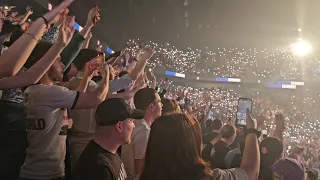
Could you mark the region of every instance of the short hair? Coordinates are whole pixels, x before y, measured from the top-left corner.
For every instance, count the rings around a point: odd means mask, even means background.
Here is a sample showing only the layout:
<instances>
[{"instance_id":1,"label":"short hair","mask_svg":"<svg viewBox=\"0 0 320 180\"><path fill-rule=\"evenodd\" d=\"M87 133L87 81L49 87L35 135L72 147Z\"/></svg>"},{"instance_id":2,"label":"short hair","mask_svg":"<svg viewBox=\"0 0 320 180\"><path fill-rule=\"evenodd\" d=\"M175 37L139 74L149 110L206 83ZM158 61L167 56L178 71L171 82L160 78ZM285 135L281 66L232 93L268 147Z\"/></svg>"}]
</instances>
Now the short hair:
<instances>
[{"instance_id":1,"label":"short hair","mask_svg":"<svg viewBox=\"0 0 320 180\"><path fill-rule=\"evenodd\" d=\"M215 119L212 123L212 125L211 125L214 131L215 130L220 130L223 124L221 120L219 119Z\"/></svg>"},{"instance_id":2,"label":"short hair","mask_svg":"<svg viewBox=\"0 0 320 180\"><path fill-rule=\"evenodd\" d=\"M99 51L92 49L82 49L76 57L74 61L74 64L75 66L78 70L79 71L83 70L86 64L87 63L91 60L99 55L100 53Z\"/></svg>"},{"instance_id":3,"label":"short hair","mask_svg":"<svg viewBox=\"0 0 320 180\"><path fill-rule=\"evenodd\" d=\"M231 125L227 124L223 126L221 130L221 137L224 138L230 138L234 136L236 132L235 127Z\"/></svg>"},{"instance_id":4,"label":"short hair","mask_svg":"<svg viewBox=\"0 0 320 180\"><path fill-rule=\"evenodd\" d=\"M52 46L53 44L49 42L39 42L35 47L32 52L31 54L24 65L25 68L29 69L31 67L43 57Z\"/></svg>"},{"instance_id":5,"label":"short hair","mask_svg":"<svg viewBox=\"0 0 320 180\"><path fill-rule=\"evenodd\" d=\"M125 74L129 74L129 72L127 71L122 71L119 73L119 77L121 77L125 75Z\"/></svg>"},{"instance_id":6,"label":"short hair","mask_svg":"<svg viewBox=\"0 0 320 180\"><path fill-rule=\"evenodd\" d=\"M213 121L210 119L208 119L205 124L205 127L207 127L210 128L208 127L212 128Z\"/></svg>"},{"instance_id":7,"label":"short hair","mask_svg":"<svg viewBox=\"0 0 320 180\"><path fill-rule=\"evenodd\" d=\"M148 106L156 100L156 96L157 92L155 89L151 88L144 88L137 91L134 96L134 104L136 108L144 111L146 110Z\"/></svg>"},{"instance_id":8,"label":"short hair","mask_svg":"<svg viewBox=\"0 0 320 180\"><path fill-rule=\"evenodd\" d=\"M180 112L179 107L179 105L177 101L172 99L162 99L162 103L163 105L162 110L162 114L166 114L176 112Z\"/></svg>"}]
</instances>

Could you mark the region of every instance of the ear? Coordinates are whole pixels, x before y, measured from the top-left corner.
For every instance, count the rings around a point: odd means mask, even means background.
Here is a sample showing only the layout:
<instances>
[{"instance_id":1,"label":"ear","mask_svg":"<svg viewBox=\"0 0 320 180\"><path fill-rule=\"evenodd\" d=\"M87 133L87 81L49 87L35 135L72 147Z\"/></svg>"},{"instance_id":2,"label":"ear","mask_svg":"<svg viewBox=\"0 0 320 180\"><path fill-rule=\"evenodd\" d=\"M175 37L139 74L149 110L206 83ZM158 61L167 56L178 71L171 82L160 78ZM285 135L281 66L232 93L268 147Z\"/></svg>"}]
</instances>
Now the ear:
<instances>
[{"instance_id":1,"label":"ear","mask_svg":"<svg viewBox=\"0 0 320 180\"><path fill-rule=\"evenodd\" d=\"M116 129L118 132L122 132L122 127L123 129L122 125L123 127L123 123L124 122L120 121L116 123Z\"/></svg>"}]
</instances>

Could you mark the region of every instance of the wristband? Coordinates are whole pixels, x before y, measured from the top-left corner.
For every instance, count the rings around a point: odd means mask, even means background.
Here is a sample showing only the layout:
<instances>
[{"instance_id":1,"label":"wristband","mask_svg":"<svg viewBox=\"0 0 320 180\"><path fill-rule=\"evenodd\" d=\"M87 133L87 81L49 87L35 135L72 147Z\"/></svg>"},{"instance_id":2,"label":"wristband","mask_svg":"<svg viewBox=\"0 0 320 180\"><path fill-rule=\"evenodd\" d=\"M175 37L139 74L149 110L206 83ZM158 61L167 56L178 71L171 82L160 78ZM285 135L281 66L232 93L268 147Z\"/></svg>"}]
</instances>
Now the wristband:
<instances>
[{"instance_id":1,"label":"wristband","mask_svg":"<svg viewBox=\"0 0 320 180\"><path fill-rule=\"evenodd\" d=\"M251 134L256 134L258 139L261 135L261 131L257 131L259 130L252 128L248 128L250 129L246 129L244 130L246 135Z\"/></svg>"},{"instance_id":2,"label":"wristband","mask_svg":"<svg viewBox=\"0 0 320 180\"><path fill-rule=\"evenodd\" d=\"M139 61L135 58L132 60L137 62Z\"/></svg>"},{"instance_id":3,"label":"wristband","mask_svg":"<svg viewBox=\"0 0 320 180\"><path fill-rule=\"evenodd\" d=\"M44 21L48 29L49 25L49 24L46 18L42 16L39 17L42 18Z\"/></svg>"}]
</instances>

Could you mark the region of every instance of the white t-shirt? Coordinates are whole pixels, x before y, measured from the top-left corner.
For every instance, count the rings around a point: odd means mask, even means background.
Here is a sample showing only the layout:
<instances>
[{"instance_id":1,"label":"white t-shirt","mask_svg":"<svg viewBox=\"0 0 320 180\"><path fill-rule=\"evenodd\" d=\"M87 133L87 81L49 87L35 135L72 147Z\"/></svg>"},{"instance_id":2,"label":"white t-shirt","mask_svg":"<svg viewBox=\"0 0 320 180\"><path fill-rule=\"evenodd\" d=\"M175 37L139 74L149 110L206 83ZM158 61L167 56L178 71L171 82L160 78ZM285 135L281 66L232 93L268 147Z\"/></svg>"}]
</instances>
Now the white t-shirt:
<instances>
[{"instance_id":1,"label":"white t-shirt","mask_svg":"<svg viewBox=\"0 0 320 180\"><path fill-rule=\"evenodd\" d=\"M122 160L126 169L128 177L128 180L137 179L137 175L135 171L135 159L144 159L149 136L151 128L150 127L143 118L142 120L138 120L133 123L135 123L135 127L132 133L131 138L131 144L124 145L122 146L121 157Z\"/></svg>"},{"instance_id":2,"label":"white t-shirt","mask_svg":"<svg viewBox=\"0 0 320 180\"><path fill-rule=\"evenodd\" d=\"M65 87L54 85L50 86L39 84L33 85L27 88L24 93L24 104L26 113L27 135L29 146L26 151L26 157L24 165L21 168L20 177L30 179L52 179L62 177L64 176L64 164L66 149L66 141L68 126L68 117L66 109L70 109L74 107L78 99L79 93L75 91L71 91Z\"/></svg>"}]
</instances>

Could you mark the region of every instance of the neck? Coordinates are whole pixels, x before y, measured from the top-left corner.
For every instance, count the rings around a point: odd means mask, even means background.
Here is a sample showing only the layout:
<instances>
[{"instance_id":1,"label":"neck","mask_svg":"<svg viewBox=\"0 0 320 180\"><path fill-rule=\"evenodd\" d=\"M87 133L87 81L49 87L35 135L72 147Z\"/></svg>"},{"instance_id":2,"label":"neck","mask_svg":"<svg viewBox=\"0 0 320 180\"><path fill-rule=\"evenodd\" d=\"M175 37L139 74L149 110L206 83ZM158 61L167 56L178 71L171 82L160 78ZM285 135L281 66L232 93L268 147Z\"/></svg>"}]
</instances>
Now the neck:
<instances>
[{"instance_id":1,"label":"neck","mask_svg":"<svg viewBox=\"0 0 320 180\"><path fill-rule=\"evenodd\" d=\"M53 81L49 78L47 74L45 74L40 80L39 82L42 84L47 85L53 85Z\"/></svg>"},{"instance_id":2,"label":"neck","mask_svg":"<svg viewBox=\"0 0 320 180\"><path fill-rule=\"evenodd\" d=\"M81 71L78 71L77 76L78 77L84 77L85 75L85 73Z\"/></svg>"},{"instance_id":3,"label":"neck","mask_svg":"<svg viewBox=\"0 0 320 180\"><path fill-rule=\"evenodd\" d=\"M94 137L94 141L98 144L103 148L108 151L114 154L115 154L117 150L122 144L119 144L116 139L117 138L98 136L100 135L97 135Z\"/></svg>"},{"instance_id":4,"label":"neck","mask_svg":"<svg viewBox=\"0 0 320 180\"><path fill-rule=\"evenodd\" d=\"M147 114L146 114L144 118L147 124L151 127L151 126L154 121L154 119L151 115Z\"/></svg>"},{"instance_id":5,"label":"neck","mask_svg":"<svg viewBox=\"0 0 320 180\"><path fill-rule=\"evenodd\" d=\"M231 145L232 144L231 140L225 138L221 138L221 141L225 142L226 144Z\"/></svg>"}]
</instances>

